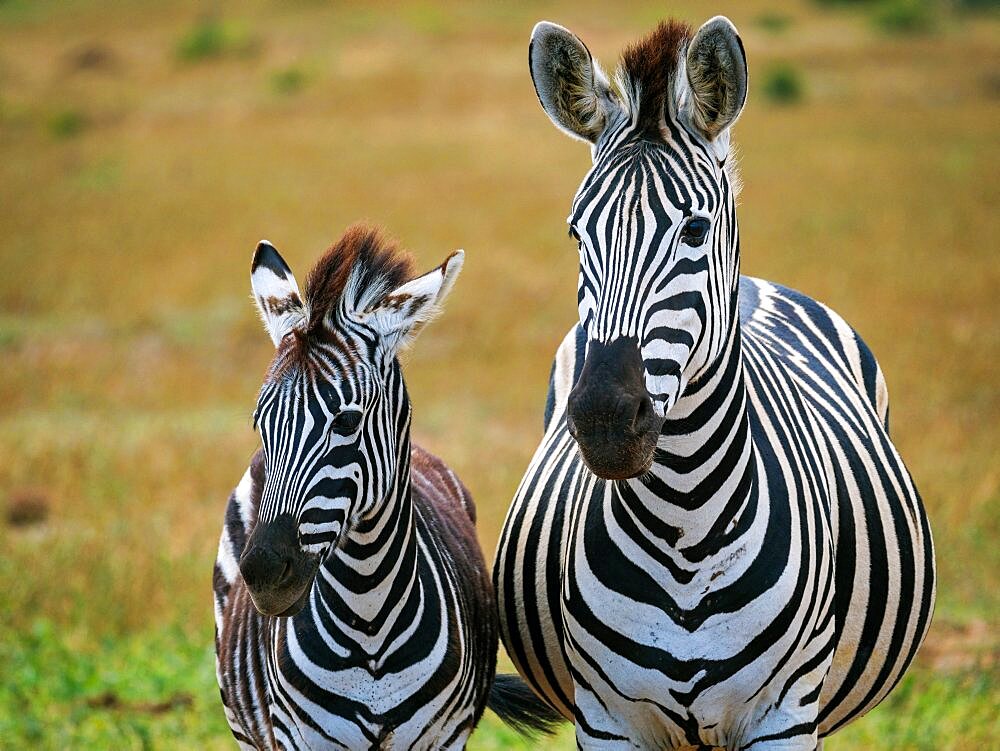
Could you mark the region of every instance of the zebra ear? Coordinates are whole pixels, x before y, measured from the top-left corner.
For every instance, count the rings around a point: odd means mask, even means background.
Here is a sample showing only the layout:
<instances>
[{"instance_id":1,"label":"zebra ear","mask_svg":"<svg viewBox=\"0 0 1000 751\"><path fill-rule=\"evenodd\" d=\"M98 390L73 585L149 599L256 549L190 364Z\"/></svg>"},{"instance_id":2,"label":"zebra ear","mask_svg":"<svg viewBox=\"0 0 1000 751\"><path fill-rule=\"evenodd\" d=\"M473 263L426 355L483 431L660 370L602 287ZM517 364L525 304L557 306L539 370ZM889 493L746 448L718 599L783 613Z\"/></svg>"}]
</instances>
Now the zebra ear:
<instances>
[{"instance_id":1,"label":"zebra ear","mask_svg":"<svg viewBox=\"0 0 1000 751\"><path fill-rule=\"evenodd\" d=\"M442 303L459 275L464 262L464 251L456 250L439 267L400 286L383 297L369 312L368 321L380 335L388 351L394 354L412 340L422 327L440 312Z\"/></svg>"},{"instance_id":2,"label":"zebra ear","mask_svg":"<svg viewBox=\"0 0 1000 751\"><path fill-rule=\"evenodd\" d=\"M251 285L259 313L267 331L276 347L280 344L282 338L294 329L303 325L306 319L305 308L295 279L289 267L275 248L268 241L264 240L258 244L254 254L251 269Z\"/></svg>"},{"instance_id":3,"label":"zebra ear","mask_svg":"<svg viewBox=\"0 0 1000 751\"><path fill-rule=\"evenodd\" d=\"M582 41L566 28L544 20L533 28L529 49L529 66L534 86L541 105L555 125L571 136L594 143L605 129L612 113L618 106L612 96L607 78Z\"/></svg>"},{"instance_id":4,"label":"zebra ear","mask_svg":"<svg viewBox=\"0 0 1000 751\"><path fill-rule=\"evenodd\" d=\"M742 42L734 25L725 16L716 16L704 24L697 32L689 44L686 57L686 71L689 88L688 117L692 126L703 134L709 141L713 140L736 121L746 100L748 81L746 58Z\"/></svg>"}]
</instances>

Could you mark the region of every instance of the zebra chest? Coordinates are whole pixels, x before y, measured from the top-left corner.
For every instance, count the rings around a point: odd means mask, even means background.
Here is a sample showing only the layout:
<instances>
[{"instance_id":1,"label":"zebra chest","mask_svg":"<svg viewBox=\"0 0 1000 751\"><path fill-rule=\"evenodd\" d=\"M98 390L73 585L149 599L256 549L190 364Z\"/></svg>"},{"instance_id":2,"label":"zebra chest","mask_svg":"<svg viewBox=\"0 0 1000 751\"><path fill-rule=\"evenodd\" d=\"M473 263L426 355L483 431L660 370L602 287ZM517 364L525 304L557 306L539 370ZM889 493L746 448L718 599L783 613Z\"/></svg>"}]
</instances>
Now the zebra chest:
<instances>
[{"instance_id":1,"label":"zebra chest","mask_svg":"<svg viewBox=\"0 0 1000 751\"><path fill-rule=\"evenodd\" d=\"M686 738L724 746L767 713L784 716L774 705L789 674L798 676L795 691L805 695L821 681L826 669L825 657L803 678L809 660L828 643L830 619L825 618L830 598L815 596L824 581L829 581L828 531L822 518L805 519L796 509L810 506L814 498L749 496L729 538L697 555L672 546L635 522L636 515L623 511L610 494L590 496L578 505L566 541L561 604L569 660L573 668L577 704L585 716L629 737L644 736L649 747L682 747ZM766 476L761 478L761 488L769 489Z\"/></svg>"},{"instance_id":2,"label":"zebra chest","mask_svg":"<svg viewBox=\"0 0 1000 751\"><path fill-rule=\"evenodd\" d=\"M459 643L455 614L443 606L444 594L424 581L395 602L376 620L369 619L354 597L353 607L320 589L312 606L289 620L287 628L276 634L274 659L268 672L275 700L271 708L275 727L288 728L292 738L289 748L436 749L438 737L451 737L462 724L470 723L472 708L465 712L454 707L454 673L464 665L467 657L456 653L452 645Z\"/></svg>"}]
</instances>

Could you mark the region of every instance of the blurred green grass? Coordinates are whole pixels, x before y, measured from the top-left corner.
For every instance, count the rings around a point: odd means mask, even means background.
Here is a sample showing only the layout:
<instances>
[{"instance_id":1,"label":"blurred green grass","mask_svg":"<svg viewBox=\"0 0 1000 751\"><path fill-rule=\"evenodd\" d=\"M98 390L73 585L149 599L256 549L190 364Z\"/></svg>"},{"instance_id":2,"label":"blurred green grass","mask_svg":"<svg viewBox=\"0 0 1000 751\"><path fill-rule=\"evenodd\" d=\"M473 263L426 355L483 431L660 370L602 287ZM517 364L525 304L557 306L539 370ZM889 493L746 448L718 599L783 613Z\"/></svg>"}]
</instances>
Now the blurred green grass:
<instances>
[{"instance_id":1,"label":"blurred green grass","mask_svg":"<svg viewBox=\"0 0 1000 751\"><path fill-rule=\"evenodd\" d=\"M49 517L38 526L0 526L0 748L113 748L232 747L213 683L210 573L225 499L257 443L249 418L270 348L248 301L248 259L261 236L273 240L300 275L348 223L364 216L385 224L429 268L457 246L468 250L466 269L442 319L421 336L407 360L416 437L456 468L478 499L481 541L489 559L509 500L537 442L549 365L557 343L575 317L576 258L562 219L588 163L587 149L557 134L539 109L524 62L532 23L546 17L574 28L605 63L668 11L697 23L718 11L730 15L745 35L752 93L736 133L746 185L740 209L744 271L797 287L844 313L874 348L888 377L894 437L927 502L938 550L941 595L929 644L888 702L829 742L827 749L988 747L996 736L1000 469L997 465L1000 266L996 254L1000 28L992 15L952 16L931 35L885 36L864 11L809 3L642 3L614 9L591 1L534 6L489 3L373 5L170 3L5 0L0 6L0 509L7 513L25 498L41 499ZM189 65L176 51L210 17L253 53L208 55ZM761 89L767 70L780 62L804 78L808 97L787 107L771 104ZM486 719L471 748L518 748L494 719ZM554 742L520 747L572 748L568 728ZM757 21L778 12L781 34Z\"/></svg>"}]
</instances>

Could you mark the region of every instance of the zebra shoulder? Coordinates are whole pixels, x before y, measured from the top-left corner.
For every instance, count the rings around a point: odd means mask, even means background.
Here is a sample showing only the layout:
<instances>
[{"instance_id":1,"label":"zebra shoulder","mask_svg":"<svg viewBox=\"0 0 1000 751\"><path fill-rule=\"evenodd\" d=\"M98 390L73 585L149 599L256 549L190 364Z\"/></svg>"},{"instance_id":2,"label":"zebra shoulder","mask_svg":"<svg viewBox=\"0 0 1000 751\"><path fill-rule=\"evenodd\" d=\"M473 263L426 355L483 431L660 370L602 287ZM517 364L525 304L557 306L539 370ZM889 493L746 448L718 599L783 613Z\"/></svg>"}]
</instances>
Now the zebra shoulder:
<instances>
[{"instance_id":1,"label":"zebra shoulder","mask_svg":"<svg viewBox=\"0 0 1000 751\"><path fill-rule=\"evenodd\" d=\"M740 313L741 325L745 326L750 323L758 309L764 309L767 313L778 313L789 322L797 321L796 329L804 335L821 337L836 354L837 366L850 374L861 392L872 406L886 430L888 430L889 404L888 391L884 375L873 352L855 329L837 312L823 303L797 290L772 282L742 276L740 290Z\"/></svg>"},{"instance_id":2,"label":"zebra shoulder","mask_svg":"<svg viewBox=\"0 0 1000 751\"><path fill-rule=\"evenodd\" d=\"M476 507L470 492L457 476L444 461L414 443L411 447L411 485L415 496L414 500L424 506L430 505L447 513L460 508L474 527L476 520Z\"/></svg>"}]
</instances>

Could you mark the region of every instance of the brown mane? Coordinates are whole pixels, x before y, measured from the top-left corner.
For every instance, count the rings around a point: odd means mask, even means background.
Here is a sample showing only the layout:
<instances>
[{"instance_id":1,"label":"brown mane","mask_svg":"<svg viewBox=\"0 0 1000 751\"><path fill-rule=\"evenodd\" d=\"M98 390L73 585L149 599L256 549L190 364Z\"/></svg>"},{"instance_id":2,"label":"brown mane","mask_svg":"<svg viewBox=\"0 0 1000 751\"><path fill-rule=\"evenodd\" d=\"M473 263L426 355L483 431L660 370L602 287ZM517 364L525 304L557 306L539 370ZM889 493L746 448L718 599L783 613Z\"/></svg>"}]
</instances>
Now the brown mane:
<instances>
[{"instance_id":1,"label":"brown mane","mask_svg":"<svg viewBox=\"0 0 1000 751\"><path fill-rule=\"evenodd\" d=\"M308 274L305 287L305 295L310 316L304 331L307 336L318 332L327 314L339 303L352 276L356 279L355 293L358 300L365 300L373 294L384 294L403 284L413 277L412 257L392 240L385 237L378 228L363 224L355 224L348 228L340 239L329 247Z\"/></svg>"},{"instance_id":2,"label":"brown mane","mask_svg":"<svg viewBox=\"0 0 1000 751\"><path fill-rule=\"evenodd\" d=\"M621 55L621 71L633 90L638 92L637 99L630 103L638 110L635 114L639 130L650 135L659 135L661 118L669 115L668 102L673 93L673 86L680 59L692 35L691 27L685 22L671 20L660 22L654 30L638 41L628 46Z\"/></svg>"},{"instance_id":3,"label":"brown mane","mask_svg":"<svg viewBox=\"0 0 1000 751\"><path fill-rule=\"evenodd\" d=\"M350 304L369 304L413 278L412 257L396 243L384 236L378 228L360 223L349 227L340 238L327 249L306 276L305 295L309 318L304 328L293 330L293 336L286 337L279 346L265 377L270 380L283 378L301 368L309 367L310 342L339 343L348 357L354 357L353 349L334 332L323 325L327 316L339 305L353 277L353 299Z\"/></svg>"}]
</instances>

